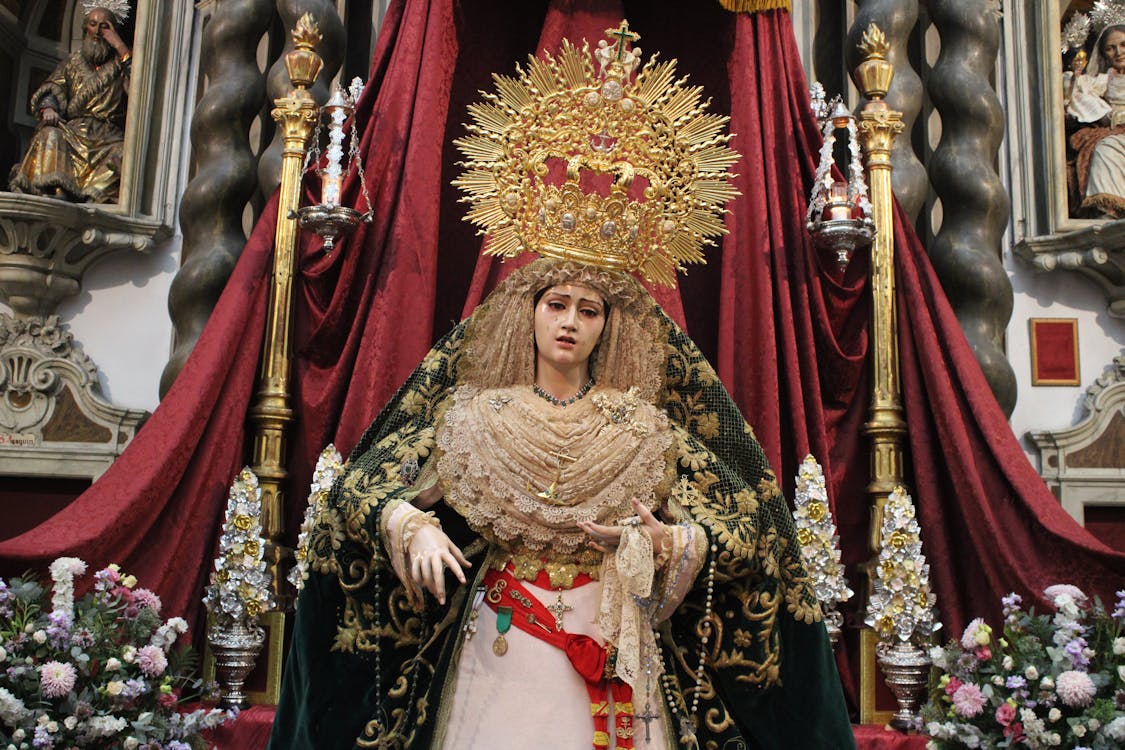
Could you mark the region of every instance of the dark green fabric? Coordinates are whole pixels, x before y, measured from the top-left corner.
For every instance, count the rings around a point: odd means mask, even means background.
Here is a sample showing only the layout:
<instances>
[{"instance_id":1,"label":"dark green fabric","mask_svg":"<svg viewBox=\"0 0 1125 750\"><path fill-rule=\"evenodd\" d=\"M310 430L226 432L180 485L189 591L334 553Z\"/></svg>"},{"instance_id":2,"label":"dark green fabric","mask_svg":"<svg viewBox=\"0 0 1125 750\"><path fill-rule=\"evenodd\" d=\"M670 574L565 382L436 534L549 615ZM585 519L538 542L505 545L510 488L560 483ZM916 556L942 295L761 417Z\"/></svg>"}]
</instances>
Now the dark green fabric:
<instances>
[{"instance_id":1,"label":"dark green fabric","mask_svg":"<svg viewBox=\"0 0 1125 750\"><path fill-rule=\"evenodd\" d=\"M423 614L412 611L379 543L379 520L386 503L408 495L400 476L404 462L426 464L443 404L456 382L465 323L443 338L380 414L351 455L347 469L330 494L328 512L319 515L308 551L313 570L299 600L294 633L270 748L321 750L358 747L427 748L433 743L441 695L450 668L470 590L448 577L449 603L442 608L429 596ZM760 447L726 391L696 347L653 303L652 314L660 316L669 332L666 389L661 402L675 425L678 484L672 495L709 534L715 566L713 625L698 714L703 720L696 736L699 748L851 748L855 745L829 644L800 556L792 519ZM706 566L688 597L661 631L665 665L680 716L692 702L705 601ZM477 536L441 502L437 507L444 529L464 550ZM473 566L479 576L483 552L478 542Z\"/></svg>"}]
</instances>

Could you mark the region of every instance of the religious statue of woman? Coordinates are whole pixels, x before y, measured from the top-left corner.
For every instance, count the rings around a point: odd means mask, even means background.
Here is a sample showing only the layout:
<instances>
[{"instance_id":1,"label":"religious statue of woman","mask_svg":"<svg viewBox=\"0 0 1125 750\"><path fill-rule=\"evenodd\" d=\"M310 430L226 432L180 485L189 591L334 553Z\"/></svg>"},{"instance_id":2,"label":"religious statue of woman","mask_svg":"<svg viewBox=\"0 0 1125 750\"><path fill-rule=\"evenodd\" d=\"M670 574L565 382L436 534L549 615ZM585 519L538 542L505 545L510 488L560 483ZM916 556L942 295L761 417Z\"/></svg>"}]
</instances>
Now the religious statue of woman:
<instances>
[{"instance_id":1,"label":"religious statue of woman","mask_svg":"<svg viewBox=\"0 0 1125 750\"><path fill-rule=\"evenodd\" d=\"M1092 62L1093 74L1092 85L1086 87L1090 93L1103 97L1106 106L1104 114L1094 126L1080 129L1070 137L1071 146L1077 154L1077 172L1083 210L1087 213L1115 218L1125 218L1125 25L1113 24L1106 27L1098 37Z\"/></svg>"},{"instance_id":2,"label":"religious statue of woman","mask_svg":"<svg viewBox=\"0 0 1125 750\"><path fill-rule=\"evenodd\" d=\"M271 748L735 748L853 748L854 739L812 582L804 569L790 512L751 429L701 353L630 272L657 279L698 256L701 243L722 232L721 215L733 193L728 170L738 156L726 146L725 118L713 116L667 62L633 71L616 60L597 74L588 51L565 43L558 58L538 58L474 113L469 136L458 142L468 166L458 182L472 206L468 217L488 232L488 252L512 255L529 248L542 257L510 274L476 311L434 347L364 435L314 523L308 550L311 572L301 594ZM630 39L625 23L611 31L620 46Z\"/></svg>"}]
</instances>

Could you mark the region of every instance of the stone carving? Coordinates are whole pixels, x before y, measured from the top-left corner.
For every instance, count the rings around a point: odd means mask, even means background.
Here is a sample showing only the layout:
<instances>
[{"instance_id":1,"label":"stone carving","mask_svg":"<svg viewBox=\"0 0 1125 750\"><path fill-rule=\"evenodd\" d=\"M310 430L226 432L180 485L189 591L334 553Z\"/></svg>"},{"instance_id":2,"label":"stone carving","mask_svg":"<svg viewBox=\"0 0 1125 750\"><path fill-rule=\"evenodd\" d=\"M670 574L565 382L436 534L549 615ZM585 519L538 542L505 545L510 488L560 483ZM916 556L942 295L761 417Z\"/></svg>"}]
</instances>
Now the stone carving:
<instances>
[{"instance_id":1,"label":"stone carving","mask_svg":"<svg viewBox=\"0 0 1125 750\"><path fill-rule=\"evenodd\" d=\"M60 301L80 292L82 275L90 265L112 253L119 251L149 253L157 243L170 236L170 229L154 220L132 218L107 212L88 205L72 204L42 197L0 193L0 299L20 317L52 315Z\"/></svg>"},{"instance_id":2,"label":"stone carving","mask_svg":"<svg viewBox=\"0 0 1125 750\"><path fill-rule=\"evenodd\" d=\"M64 476L96 478L111 464L134 436L148 414L144 411L121 409L109 404L100 393L96 365L75 346L72 334L59 323L58 316L18 318L0 312L0 475Z\"/></svg>"},{"instance_id":3,"label":"stone carving","mask_svg":"<svg viewBox=\"0 0 1125 750\"><path fill-rule=\"evenodd\" d=\"M1108 314L1117 318L1125 318L1125 221L1116 221L1065 233L1022 239L1014 248L1015 254L1037 271L1045 272L1061 269L1077 271L1097 284L1102 290L1106 298Z\"/></svg>"},{"instance_id":4,"label":"stone carving","mask_svg":"<svg viewBox=\"0 0 1125 750\"><path fill-rule=\"evenodd\" d=\"M1125 507L1125 355L1118 355L1105 373L1089 387L1083 401L1086 414L1078 424L1068 429L1056 431L1036 431L1028 434L1040 452L1040 474L1059 499L1064 509L1080 523L1084 522L1085 508L1090 505Z\"/></svg>"}]
</instances>

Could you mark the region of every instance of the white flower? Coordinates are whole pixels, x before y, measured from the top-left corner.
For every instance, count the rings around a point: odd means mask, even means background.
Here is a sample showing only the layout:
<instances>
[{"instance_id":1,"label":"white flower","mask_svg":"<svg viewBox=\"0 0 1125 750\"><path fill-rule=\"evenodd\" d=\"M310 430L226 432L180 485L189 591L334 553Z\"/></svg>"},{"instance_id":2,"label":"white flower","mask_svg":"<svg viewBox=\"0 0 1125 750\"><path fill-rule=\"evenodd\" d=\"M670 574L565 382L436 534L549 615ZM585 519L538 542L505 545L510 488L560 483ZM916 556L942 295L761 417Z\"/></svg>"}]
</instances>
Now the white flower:
<instances>
[{"instance_id":1,"label":"white flower","mask_svg":"<svg viewBox=\"0 0 1125 750\"><path fill-rule=\"evenodd\" d=\"M128 722L122 718L109 715L99 715L88 719L86 723L87 733L91 738L110 737L124 730L128 727Z\"/></svg>"},{"instance_id":2,"label":"white flower","mask_svg":"<svg viewBox=\"0 0 1125 750\"><path fill-rule=\"evenodd\" d=\"M1062 741L1061 735L1058 733L1050 733L1047 737L1048 743L1052 746L1060 746Z\"/></svg>"},{"instance_id":3,"label":"white flower","mask_svg":"<svg viewBox=\"0 0 1125 750\"><path fill-rule=\"evenodd\" d=\"M1125 665L1119 665L1117 668L1117 672L1118 676L1121 681L1125 682Z\"/></svg>"},{"instance_id":4,"label":"white flower","mask_svg":"<svg viewBox=\"0 0 1125 750\"><path fill-rule=\"evenodd\" d=\"M59 727L57 722L53 721L49 721L46 725L47 731L50 733L57 733Z\"/></svg>"},{"instance_id":5,"label":"white flower","mask_svg":"<svg viewBox=\"0 0 1125 750\"><path fill-rule=\"evenodd\" d=\"M1090 731L1097 731L1101 725L1100 721L1096 718L1092 718L1087 721L1087 726Z\"/></svg>"},{"instance_id":6,"label":"white flower","mask_svg":"<svg viewBox=\"0 0 1125 750\"><path fill-rule=\"evenodd\" d=\"M1003 686L1005 683L1005 678L1001 675L994 675L991 679L992 683L997 686Z\"/></svg>"},{"instance_id":7,"label":"white flower","mask_svg":"<svg viewBox=\"0 0 1125 750\"><path fill-rule=\"evenodd\" d=\"M139 745L139 740L134 737L128 737L124 742L123 747L127 750L135 750Z\"/></svg>"},{"instance_id":8,"label":"white flower","mask_svg":"<svg viewBox=\"0 0 1125 750\"><path fill-rule=\"evenodd\" d=\"M1038 679L1039 675L1037 669L1033 666L1029 666L1025 671L1025 677L1029 680L1033 680ZM1053 689L1053 680L1048 676L1043 678L1040 686L1044 689Z\"/></svg>"},{"instance_id":9,"label":"white flower","mask_svg":"<svg viewBox=\"0 0 1125 750\"><path fill-rule=\"evenodd\" d=\"M16 741L21 741L26 738L26 732L21 728L14 731L12 735L12 739Z\"/></svg>"},{"instance_id":10,"label":"white flower","mask_svg":"<svg viewBox=\"0 0 1125 750\"><path fill-rule=\"evenodd\" d=\"M1052 707L1048 713L1048 720L1052 722L1057 722L1061 717L1061 712L1058 708Z\"/></svg>"},{"instance_id":11,"label":"white flower","mask_svg":"<svg viewBox=\"0 0 1125 750\"><path fill-rule=\"evenodd\" d=\"M73 730L77 726L78 720L74 715L65 718L63 723L65 727L69 730Z\"/></svg>"},{"instance_id":12,"label":"white flower","mask_svg":"<svg viewBox=\"0 0 1125 750\"><path fill-rule=\"evenodd\" d=\"M1002 662L1002 668L1006 671L1011 671L1014 667L1014 659L1009 655L1004 655Z\"/></svg>"},{"instance_id":13,"label":"white flower","mask_svg":"<svg viewBox=\"0 0 1125 750\"><path fill-rule=\"evenodd\" d=\"M1118 716L1106 725L1104 729L1104 735L1109 739L1120 742L1125 741L1125 716Z\"/></svg>"},{"instance_id":14,"label":"white flower","mask_svg":"<svg viewBox=\"0 0 1125 750\"><path fill-rule=\"evenodd\" d=\"M0 722L12 726L16 725L30 714L23 701L4 688L0 686Z\"/></svg>"},{"instance_id":15,"label":"white flower","mask_svg":"<svg viewBox=\"0 0 1125 750\"><path fill-rule=\"evenodd\" d=\"M6 650L2 647L0 647L0 663L4 662L7 658L7 654Z\"/></svg>"},{"instance_id":16,"label":"white flower","mask_svg":"<svg viewBox=\"0 0 1125 750\"><path fill-rule=\"evenodd\" d=\"M1125 655L1125 636L1114 639L1112 648L1114 655L1120 656Z\"/></svg>"},{"instance_id":17,"label":"white flower","mask_svg":"<svg viewBox=\"0 0 1125 750\"><path fill-rule=\"evenodd\" d=\"M104 666L105 671L118 671L121 667L121 662L115 657L110 657L106 662Z\"/></svg>"},{"instance_id":18,"label":"white flower","mask_svg":"<svg viewBox=\"0 0 1125 750\"><path fill-rule=\"evenodd\" d=\"M32 639L38 644L44 644L47 639L47 635L44 630L40 629L35 631L32 635Z\"/></svg>"},{"instance_id":19,"label":"white flower","mask_svg":"<svg viewBox=\"0 0 1125 750\"><path fill-rule=\"evenodd\" d=\"M122 658L124 662L128 663L132 663L134 661L136 654L136 648L133 646L126 646L123 650L122 654Z\"/></svg>"},{"instance_id":20,"label":"white flower","mask_svg":"<svg viewBox=\"0 0 1125 750\"><path fill-rule=\"evenodd\" d=\"M1083 707L1089 704L1096 693L1096 688L1087 673L1074 670L1069 670L1058 675L1057 691L1060 698L1065 705L1075 708Z\"/></svg>"},{"instance_id":21,"label":"white flower","mask_svg":"<svg viewBox=\"0 0 1125 750\"><path fill-rule=\"evenodd\" d=\"M115 697L121 694L124 688L124 682L119 680L108 682L105 688L107 695L113 696Z\"/></svg>"},{"instance_id":22,"label":"white flower","mask_svg":"<svg viewBox=\"0 0 1125 750\"><path fill-rule=\"evenodd\" d=\"M1085 725L1078 723L1080 724L1076 724L1072 727L1072 731L1075 736L1080 738L1085 736L1087 731Z\"/></svg>"},{"instance_id":23,"label":"white flower","mask_svg":"<svg viewBox=\"0 0 1125 750\"><path fill-rule=\"evenodd\" d=\"M54 612L64 613L69 617L73 617L73 579L75 575L80 575L86 571L86 563L80 559L72 557L59 557L50 566L50 573L54 583L52 593L52 608Z\"/></svg>"}]
</instances>

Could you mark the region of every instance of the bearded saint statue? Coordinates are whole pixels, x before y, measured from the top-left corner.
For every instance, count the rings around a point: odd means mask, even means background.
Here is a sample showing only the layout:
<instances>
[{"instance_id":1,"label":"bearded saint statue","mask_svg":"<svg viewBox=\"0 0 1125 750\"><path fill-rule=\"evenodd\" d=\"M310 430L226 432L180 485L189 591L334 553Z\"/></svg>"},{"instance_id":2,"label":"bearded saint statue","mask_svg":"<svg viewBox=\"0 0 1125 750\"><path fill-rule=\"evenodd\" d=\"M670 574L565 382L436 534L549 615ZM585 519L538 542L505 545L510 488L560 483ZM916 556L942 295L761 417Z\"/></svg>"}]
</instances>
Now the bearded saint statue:
<instances>
[{"instance_id":1,"label":"bearded saint statue","mask_svg":"<svg viewBox=\"0 0 1125 750\"><path fill-rule=\"evenodd\" d=\"M120 25L128 15L128 0L95 0L82 3L86 13L81 47L62 62L31 97L30 107L38 122L32 141L21 163L12 168L9 188L15 192L49 196L77 202L107 203L116 201L119 193L127 101L131 64L131 51L119 34Z\"/></svg>"}]
</instances>

